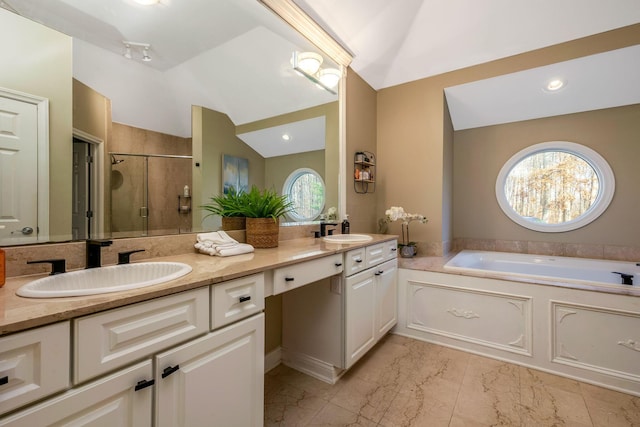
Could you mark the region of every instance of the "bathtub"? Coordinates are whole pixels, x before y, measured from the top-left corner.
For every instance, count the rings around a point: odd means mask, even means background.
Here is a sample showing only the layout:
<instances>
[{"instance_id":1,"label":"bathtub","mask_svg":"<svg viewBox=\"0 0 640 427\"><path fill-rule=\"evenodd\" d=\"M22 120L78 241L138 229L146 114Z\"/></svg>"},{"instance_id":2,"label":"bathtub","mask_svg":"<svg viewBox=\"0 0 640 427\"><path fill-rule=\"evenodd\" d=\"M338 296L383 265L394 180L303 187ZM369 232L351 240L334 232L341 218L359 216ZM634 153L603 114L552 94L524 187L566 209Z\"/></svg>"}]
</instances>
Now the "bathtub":
<instances>
[{"instance_id":1,"label":"bathtub","mask_svg":"<svg viewBox=\"0 0 640 427\"><path fill-rule=\"evenodd\" d=\"M456 255L443 266L445 270L463 273L489 273L493 275L517 276L532 278L538 278L556 281L573 281L586 282L590 284L618 285L628 287L640 288L640 266L636 263L556 256L551 256L498 252L464 250ZM627 276L625 280L633 285L623 284L623 275Z\"/></svg>"}]
</instances>

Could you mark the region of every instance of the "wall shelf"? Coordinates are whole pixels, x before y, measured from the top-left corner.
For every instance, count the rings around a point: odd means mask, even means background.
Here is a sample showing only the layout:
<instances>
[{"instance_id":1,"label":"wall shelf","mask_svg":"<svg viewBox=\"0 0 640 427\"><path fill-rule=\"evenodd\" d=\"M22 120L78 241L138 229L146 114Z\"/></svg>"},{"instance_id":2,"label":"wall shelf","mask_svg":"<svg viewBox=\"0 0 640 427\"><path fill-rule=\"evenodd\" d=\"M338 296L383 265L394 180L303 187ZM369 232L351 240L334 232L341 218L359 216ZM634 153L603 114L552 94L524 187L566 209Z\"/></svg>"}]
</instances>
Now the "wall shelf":
<instances>
[{"instance_id":1,"label":"wall shelf","mask_svg":"<svg viewBox=\"0 0 640 427\"><path fill-rule=\"evenodd\" d=\"M375 192L375 179L377 175L376 170L376 163L375 154L367 151L359 151L354 153L354 189L356 193L362 194Z\"/></svg>"}]
</instances>

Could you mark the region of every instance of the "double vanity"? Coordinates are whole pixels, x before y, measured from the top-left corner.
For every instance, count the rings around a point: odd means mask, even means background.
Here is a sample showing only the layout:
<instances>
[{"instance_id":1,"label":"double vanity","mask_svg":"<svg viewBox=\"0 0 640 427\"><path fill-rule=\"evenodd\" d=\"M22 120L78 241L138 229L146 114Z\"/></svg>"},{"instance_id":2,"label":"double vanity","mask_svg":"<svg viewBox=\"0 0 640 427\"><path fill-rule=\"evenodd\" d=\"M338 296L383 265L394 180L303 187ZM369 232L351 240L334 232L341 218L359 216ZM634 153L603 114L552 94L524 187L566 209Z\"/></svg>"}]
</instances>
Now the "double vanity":
<instances>
[{"instance_id":1,"label":"double vanity","mask_svg":"<svg viewBox=\"0 0 640 427\"><path fill-rule=\"evenodd\" d=\"M283 322L281 358L288 365L328 382L334 382L397 323L397 243L394 236L372 235L370 241L354 243L332 242L310 238L281 241L279 247L226 258L190 253L152 260L188 264L192 272L169 282L118 292L78 297L33 299L16 296L16 290L39 276L11 278L0 292L0 302L3 312L0 325L0 425L42 425L60 422L101 422L110 425L181 425L260 426L263 420L265 297L281 294Z\"/></svg>"}]
</instances>

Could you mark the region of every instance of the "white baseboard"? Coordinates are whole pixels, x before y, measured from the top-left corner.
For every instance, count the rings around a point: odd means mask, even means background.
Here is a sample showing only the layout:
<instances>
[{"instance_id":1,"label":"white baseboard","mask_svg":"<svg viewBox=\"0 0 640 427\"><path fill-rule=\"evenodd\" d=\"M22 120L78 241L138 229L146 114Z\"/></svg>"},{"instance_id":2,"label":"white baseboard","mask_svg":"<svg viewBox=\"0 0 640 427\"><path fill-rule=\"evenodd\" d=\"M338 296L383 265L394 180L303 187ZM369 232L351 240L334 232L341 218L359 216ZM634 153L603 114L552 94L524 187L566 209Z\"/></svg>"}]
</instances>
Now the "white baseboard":
<instances>
[{"instance_id":1,"label":"white baseboard","mask_svg":"<svg viewBox=\"0 0 640 427\"><path fill-rule=\"evenodd\" d=\"M278 347L265 355L264 364L264 369L265 373L266 373L275 368L281 364L282 354L282 347Z\"/></svg>"},{"instance_id":2,"label":"white baseboard","mask_svg":"<svg viewBox=\"0 0 640 427\"><path fill-rule=\"evenodd\" d=\"M283 364L327 383L334 384L342 375L345 371L330 364L309 356L305 354L293 352L283 348L281 349L282 361Z\"/></svg>"}]
</instances>

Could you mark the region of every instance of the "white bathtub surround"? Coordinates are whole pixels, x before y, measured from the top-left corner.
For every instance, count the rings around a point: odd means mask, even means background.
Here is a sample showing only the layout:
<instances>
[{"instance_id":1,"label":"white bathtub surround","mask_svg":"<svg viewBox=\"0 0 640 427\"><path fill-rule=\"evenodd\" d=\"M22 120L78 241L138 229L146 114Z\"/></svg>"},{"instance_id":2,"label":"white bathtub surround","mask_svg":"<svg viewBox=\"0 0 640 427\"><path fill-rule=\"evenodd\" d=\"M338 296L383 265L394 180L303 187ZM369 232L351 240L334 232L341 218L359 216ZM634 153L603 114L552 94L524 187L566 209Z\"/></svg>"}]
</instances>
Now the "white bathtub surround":
<instances>
[{"instance_id":1,"label":"white bathtub surround","mask_svg":"<svg viewBox=\"0 0 640 427\"><path fill-rule=\"evenodd\" d=\"M633 287L640 289L640 266L633 262L627 262L557 256L520 254L500 252L465 250L456 255L444 265L444 270L465 274L483 272L495 274L505 274L510 277L515 276L520 276L532 278L538 277L544 280L567 281L595 285L612 285L631 286L622 282L633 282Z\"/></svg>"},{"instance_id":2,"label":"white bathtub surround","mask_svg":"<svg viewBox=\"0 0 640 427\"><path fill-rule=\"evenodd\" d=\"M640 287L634 286L594 283L579 280L553 279L490 271L463 272L445 269L443 265L451 257L402 260L399 272L399 318L395 333L503 360L640 396ZM432 271L411 270L407 268L424 268Z\"/></svg>"}]
</instances>

